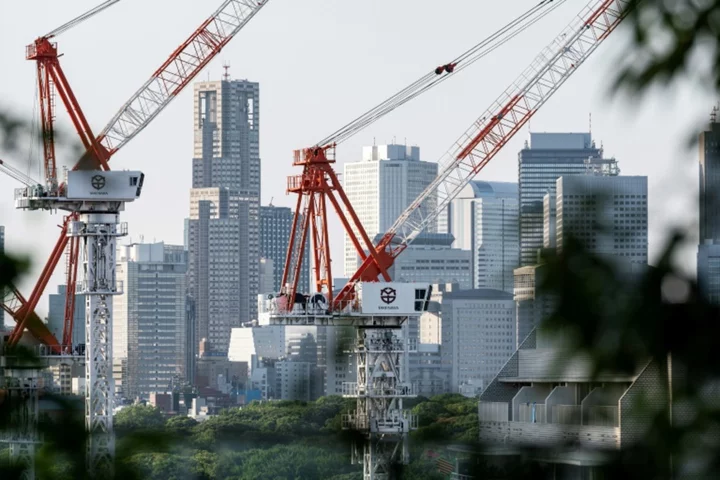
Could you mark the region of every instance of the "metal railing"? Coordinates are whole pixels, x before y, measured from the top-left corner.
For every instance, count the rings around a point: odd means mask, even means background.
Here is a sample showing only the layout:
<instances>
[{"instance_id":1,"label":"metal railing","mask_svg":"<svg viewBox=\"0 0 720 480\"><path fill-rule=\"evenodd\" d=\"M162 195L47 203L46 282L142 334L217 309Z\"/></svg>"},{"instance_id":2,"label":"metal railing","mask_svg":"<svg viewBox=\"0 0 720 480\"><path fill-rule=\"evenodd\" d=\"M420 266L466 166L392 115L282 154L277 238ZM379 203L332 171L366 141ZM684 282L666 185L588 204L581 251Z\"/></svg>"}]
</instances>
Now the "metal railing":
<instances>
[{"instance_id":1,"label":"metal railing","mask_svg":"<svg viewBox=\"0 0 720 480\"><path fill-rule=\"evenodd\" d=\"M546 411L545 404L540 404L538 403L532 404L523 403L519 405L519 410L518 421L528 423L546 423Z\"/></svg>"},{"instance_id":2,"label":"metal railing","mask_svg":"<svg viewBox=\"0 0 720 480\"><path fill-rule=\"evenodd\" d=\"M581 406L577 405L552 405L552 423L574 425L580 425L582 416Z\"/></svg>"},{"instance_id":3,"label":"metal railing","mask_svg":"<svg viewBox=\"0 0 720 480\"><path fill-rule=\"evenodd\" d=\"M478 408L478 413L479 421L505 422L509 421L509 404L506 402L486 402L480 401Z\"/></svg>"},{"instance_id":4,"label":"metal railing","mask_svg":"<svg viewBox=\"0 0 720 480\"><path fill-rule=\"evenodd\" d=\"M584 424L591 426L598 426L617 427L619 424L618 411L618 407L612 406L588 406L584 408Z\"/></svg>"}]
</instances>

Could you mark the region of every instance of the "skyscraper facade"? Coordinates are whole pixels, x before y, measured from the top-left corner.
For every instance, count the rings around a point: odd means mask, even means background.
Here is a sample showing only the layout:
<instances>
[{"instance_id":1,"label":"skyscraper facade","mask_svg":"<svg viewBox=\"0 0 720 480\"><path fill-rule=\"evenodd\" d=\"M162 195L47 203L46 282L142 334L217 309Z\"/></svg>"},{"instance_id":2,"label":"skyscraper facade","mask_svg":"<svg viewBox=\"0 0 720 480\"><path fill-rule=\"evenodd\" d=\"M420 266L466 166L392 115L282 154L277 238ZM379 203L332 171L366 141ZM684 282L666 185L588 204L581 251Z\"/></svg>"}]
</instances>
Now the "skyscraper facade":
<instances>
[{"instance_id":1,"label":"skyscraper facade","mask_svg":"<svg viewBox=\"0 0 720 480\"><path fill-rule=\"evenodd\" d=\"M472 260L470 251L450 247L453 243L453 236L449 234L432 233L432 234L425 233L418 236L412 244L405 250L401 256L397 257L389 271L391 278L395 281L413 283L455 283L464 289L472 289ZM375 238L375 243L379 242L380 236Z\"/></svg>"},{"instance_id":2,"label":"skyscraper facade","mask_svg":"<svg viewBox=\"0 0 720 480\"><path fill-rule=\"evenodd\" d=\"M60 342L63 338L67 285L59 285L56 294L49 294L48 299L48 310L47 325L49 329ZM74 307L72 345L85 344L85 295L80 294L76 294Z\"/></svg>"},{"instance_id":3,"label":"skyscraper facade","mask_svg":"<svg viewBox=\"0 0 720 480\"><path fill-rule=\"evenodd\" d=\"M603 148L597 148L590 133L531 133L530 141L520 152L518 157L519 171L520 246L520 266L536 264L538 250L543 247L543 198L550 191L554 190L556 180L563 175L598 173L605 175L617 175L619 171L615 159L603 159Z\"/></svg>"},{"instance_id":4,"label":"skyscraper facade","mask_svg":"<svg viewBox=\"0 0 720 480\"><path fill-rule=\"evenodd\" d=\"M622 263L634 267L639 271L648 265L648 206L647 195L648 191L647 176L621 176L569 175L558 179L556 183L556 241L558 253L562 253L567 237L571 235L583 243L586 248L593 253L609 259L618 259Z\"/></svg>"},{"instance_id":5,"label":"skyscraper facade","mask_svg":"<svg viewBox=\"0 0 720 480\"><path fill-rule=\"evenodd\" d=\"M698 287L707 300L715 304L720 304L720 125L717 118L718 109L714 108L710 123L706 130L700 133L699 138L699 238L700 242L697 259L697 273Z\"/></svg>"},{"instance_id":6,"label":"skyscraper facade","mask_svg":"<svg viewBox=\"0 0 720 480\"><path fill-rule=\"evenodd\" d=\"M273 279L273 291L279 292L281 288L287 252L294 214L290 208L284 207L278 207L270 205L260 207L260 250L261 256L272 260L274 268ZM306 252L304 256L301 274L298 285L298 292L309 293L310 263L309 247L306 245Z\"/></svg>"},{"instance_id":7,"label":"skyscraper facade","mask_svg":"<svg viewBox=\"0 0 720 480\"><path fill-rule=\"evenodd\" d=\"M414 201L434 179L437 175L438 167L436 163L420 161L420 148L415 146L389 145L363 146L362 161L346 163L344 168L343 187L359 219L370 239L381 233L385 233L410 203ZM345 241L345 276L350 277L357 270L359 255L346 234ZM433 209L436 202L435 198L429 198L424 208ZM429 233L433 233L437 229L433 228Z\"/></svg>"},{"instance_id":8,"label":"skyscraper facade","mask_svg":"<svg viewBox=\"0 0 720 480\"><path fill-rule=\"evenodd\" d=\"M488 289L454 291L445 293L442 299L442 344L441 348L442 364L452 369L451 382L450 386L453 392L468 394L472 396L484 389L496 375L514 351L516 334L515 329L515 307L512 294L498 290Z\"/></svg>"},{"instance_id":9,"label":"skyscraper facade","mask_svg":"<svg viewBox=\"0 0 720 480\"><path fill-rule=\"evenodd\" d=\"M474 181L468 184L458 196L448 206L448 228L454 237L453 247L472 251L473 288L488 288L501 290L511 293L513 289L513 270L518 266L519 250L519 234L518 183Z\"/></svg>"},{"instance_id":10,"label":"skyscraper facade","mask_svg":"<svg viewBox=\"0 0 720 480\"><path fill-rule=\"evenodd\" d=\"M259 291L260 247L260 225L259 84L245 80L226 80L196 83L194 90L194 126L195 130L190 215L187 225L187 242L189 254L188 287L193 300L196 329L196 354L199 342L206 339L210 349L227 353L231 329L257 317L257 295Z\"/></svg>"},{"instance_id":11,"label":"skyscraper facade","mask_svg":"<svg viewBox=\"0 0 720 480\"><path fill-rule=\"evenodd\" d=\"M720 125L714 112L708 128L699 135L699 198L700 219L699 226L701 243L710 240L714 243L720 243Z\"/></svg>"},{"instance_id":12,"label":"skyscraper facade","mask_svg":"<svg viewBox=\"0 0 720 480\"><path fill-rule=\"evenodd\" d=\"M125 398L149 398L150 393L167 391L170 385L186 379L186 289L187 253L183 246L156 244L137 244L118 247L117 263L117 276L124 286L124 293L113 298L113 339L114 365L125 363L124 368L119 369L125 377L118 379Z\"/></svg>"}]
</instances>

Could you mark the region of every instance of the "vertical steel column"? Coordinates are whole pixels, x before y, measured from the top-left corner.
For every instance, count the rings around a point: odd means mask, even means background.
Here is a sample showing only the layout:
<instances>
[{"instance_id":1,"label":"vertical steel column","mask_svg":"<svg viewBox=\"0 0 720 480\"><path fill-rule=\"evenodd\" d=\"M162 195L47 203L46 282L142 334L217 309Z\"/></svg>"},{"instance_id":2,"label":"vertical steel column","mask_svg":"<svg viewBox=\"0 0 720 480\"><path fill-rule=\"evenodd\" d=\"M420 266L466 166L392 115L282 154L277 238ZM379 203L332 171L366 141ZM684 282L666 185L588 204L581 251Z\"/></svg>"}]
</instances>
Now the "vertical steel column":
<instances>
[{"instance_id":1,"label":"vertical steel column","mask_svg":"<svg viewBox=\"0 0 720 480\"><path fill-rule=\"evenodd\" d=\"M88 470L93 473L100 474L112 471L114 451L113 416L112 339L112 296L122 294L122 286L118 286L116 280L116 238L127 233L126 224L119 224L118 209L109 209L104 213L85 213L80 215L80 220L73 223L70 235L81 237L83 248L83 276L80 294L86 295L86 313L85 317L86 337L86 347L85 424L89 435L86 458Z\"/></svg>"},{"instance_id":2,"label":"vertical steel column","mask_svg":"<svg viewBox=\"0 0 720 480\"><path fill-rule=\"evenodd\" d=\"M365 329L359 328L357 332L356 352L357 356L357 383L347 383L343 385L345 396L355 396L357 400L356 412L345 417L345 427L357 429L365 434L365 441L362 450L363 476L364 480L389 480L394 478L400 464L409 464L408 438L410 430L416 428L416 422L413 415L403 410L403 399L416 397L416 387L408 381L407 368L407 345L400 329ZM360 448L355 446L355 461L359 464Z\"/></svg>"},{"instance_id":3,"label":"vertical steel column","mask_svg":"<svg viewBox=\"0 0 720 480\"><path fill-rule=\"evenodd\" d=\"M6 391L5 408L9 408L10 416L3 432L0 432L0 443L8 443L10 458L13 464L25 466L20 480L35 480L35 449L40 440L37 428L39 416L38 380L40 376L39 370L18 364L17 368L5 366L0 383L0 388Z\"/></svg>"}]
</instances>

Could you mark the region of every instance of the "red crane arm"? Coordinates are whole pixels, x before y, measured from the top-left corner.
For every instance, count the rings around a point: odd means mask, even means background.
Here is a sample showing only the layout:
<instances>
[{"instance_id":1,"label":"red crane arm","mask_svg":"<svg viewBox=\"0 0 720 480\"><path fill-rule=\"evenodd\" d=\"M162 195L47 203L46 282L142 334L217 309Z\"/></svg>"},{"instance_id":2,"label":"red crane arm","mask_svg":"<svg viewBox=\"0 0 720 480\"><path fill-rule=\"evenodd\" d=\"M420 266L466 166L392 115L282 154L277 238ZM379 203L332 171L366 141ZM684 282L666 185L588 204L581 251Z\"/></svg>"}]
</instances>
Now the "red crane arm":
<instances>
[{"instance_id":1,"label":"red crane arm","mask_svg":"<svg viewBox=\"0 0 720 480\"><path fill-rule=\"evenodd\" d=\"M111 156L146 127L171 101L222 49L270 0L227 0L181 44L150 78L123 106L100 133L97 139ZM76 165L75 169L96 169L98 164L89 151Z\"/></svg>"},{"instance_id":2,"label":"red crane arm","mask_svg":"<svg viewBox=\"0 0 720 480\"><path fill-rule=\"evenodd\" d=\"M43 131L46 178L49 189L54 190L58 187L52 123L55 115L53 93L57 90L86 151L74 169L109 169L108 162L111 156L149 124L160 112L221 50L269 0L227 0L187 39L131 98L111 120L98 137L94 135L59 64L56 44L50 42L49 38L117 2L110 0L44 37L40 38L27 48L27 59L37 60L41 105L41 118ZM26 327L39 341L56 348L60 344L34 312L36 306L68 243L67 232L69 216L53 251L29 299L25 299L16 289L11 289L1 305L17 322L11 337L10 345L16 344ZM71 336L74 301L66 301L64 344ZM75 279L79 246L73 243L68 266L68 279ZM74 295L74 285L68 285L67 295Z\"/></svg>"},{"instance_id":3,"label":"red crane arm","mask_svg":"<svg viewBox=\"0 0 720 480\"><path fill-rule=\"evenodd\" d=\"M335 300L337 306L351 295L356 281L377 281L381 271L388 268L399 254L419 235L434 223L450 202L548 100L598 47L617 26L628 12L630 0L592 0L574 20L550 45L544 49L521 75L457 141L440 161L440 174L404 212L376 246L376 252L382 255L382 262L378 262L368 255Z\"/></svg>"}]
</instances>

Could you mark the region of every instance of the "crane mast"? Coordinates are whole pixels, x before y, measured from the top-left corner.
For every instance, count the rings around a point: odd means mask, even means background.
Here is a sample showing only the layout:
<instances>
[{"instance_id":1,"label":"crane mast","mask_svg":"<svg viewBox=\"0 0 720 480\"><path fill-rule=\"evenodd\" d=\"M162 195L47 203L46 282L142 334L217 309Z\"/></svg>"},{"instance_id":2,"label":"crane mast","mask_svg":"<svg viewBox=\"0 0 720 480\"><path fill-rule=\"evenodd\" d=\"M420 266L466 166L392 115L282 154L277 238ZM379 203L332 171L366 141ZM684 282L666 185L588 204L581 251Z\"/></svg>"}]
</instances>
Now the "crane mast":
<instances>
[{"instance_id":1,"label":"crane mast","mask_svg":"<svg viewBox=\"0 0 720 480\"><path fill-rule=\"evenodd\" d=\"M17 344L26 328L32 335L57 353L65 350L33 311L63 253L67 249L66 277L68 284L66 300L63 343L72 341L75 288L85 296L85 368L85 423L89 436L87 455L88 468L94 475L112 471L112 458L114 454L112 352L112 296L123 292L116 279L116 238L127 234L127 225L118 221L124 205L140 196L144 177L141 172L110 172L108 160L155 118L159 113L246 24L269 0L226 0L186 41L182 43L110 121L98 138L94 135L59 63L57 45L50 40L56 35L76 25L120 0L109 0L37 40L27 48L27 59L36 61L38 70L38 87L40 91L46 185L27 185L29 180L11 172L27 186L15 191L16 208L28 210L63 210L69 212L63 223L60 236L28 300L14 287L3 292L3 307L17 322L6 346L12 348ZM62 184L59 180L56 169L53 129L55 114L54 94L58 93L86 150ZM78 266L82 264L81 279L77 280ZM32 457L32 449L26 450L27 455Z\"/></svg>"},{"instance_id":2,"label":"crane mast","mask_svg":"<svg viewBox=\"0 0 720 480\"><path fill-rule=\"evenodd\" d=\"M367 313L361 305L375 297L369 285L380 280L390 281L389 270L395 259L414 239L435 222L451 201L467 184L507 143L549 99L617 26L628 12L631 0L592 0L554 41L541 52L524 72L454 144L440 162L440 174L403 213L376 246L372 246L332 168L335 145L431 86L434 82L426 76L313 147L295 152L294 165L303 167L303 173L289 179L288 192L297 193L298 197L283 278L283 300L267 303L265 324L286 325L352 325L358 328L356 348L357 382L343 384L343 395L357 398L356 411L343 416L343 427L356 429L365 434L363 447L354 449L354 459L363 464L364 480L390 479L394 464L407 461L407 440L416 420L411 414L403 413L403 398L414 397L415 387L408 379L406 356L410 348L393 332L407 317ZM361 266L333 299L327 229L325 197L332 204L361 260ZM296 293L304 246L308 237L312 239L316 290L327 295L328 308L304 306L299 310ZM463 66L454 61L436 68L434 74L450 76ZM379 293L394 302L398 283L386 283ZM373 369L379 363L391 374L389 378ZM422 298L424 290L418 289L415 298ZM383 430L383 425L390 425L390 431Z\"/></svg>"},{"instance_id":3,"label":"crane mast","mask_svg":"<svg viewBox=\"0 0 720 480\"><path fill-rule=\"evenodd\" d=\"M390 267L398 255L413 242L415 238L433 224L456 196L474 177L558 90L619 24L628 11L630 0L596 0L589 3L561 34L537 56L531 64L518 78L460 137L440 160L440 173L435 179L407 208L384 235L376 247L376 255L368 255L335 300L338 306L352 294L353 285L360 281L378 281L380 272Z\"/></svg>"}]
</instances>

